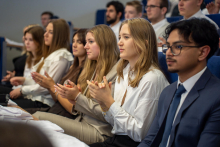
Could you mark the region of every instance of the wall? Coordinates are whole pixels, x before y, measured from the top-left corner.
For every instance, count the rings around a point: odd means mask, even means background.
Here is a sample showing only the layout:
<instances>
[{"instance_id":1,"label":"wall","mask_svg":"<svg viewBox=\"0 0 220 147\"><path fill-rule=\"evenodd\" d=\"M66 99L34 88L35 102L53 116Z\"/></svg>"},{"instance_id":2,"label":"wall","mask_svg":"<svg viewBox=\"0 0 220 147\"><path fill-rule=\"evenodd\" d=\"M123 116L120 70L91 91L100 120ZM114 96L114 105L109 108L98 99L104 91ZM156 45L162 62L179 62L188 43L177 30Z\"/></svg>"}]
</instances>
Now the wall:
<instances>
[{"instance_id":1,"label":"wall","mask_svg":"<svg viewBox=\"0 0 220 147\"><path fill-rule=\"evenodd\" d=\"M56 15L66 20L71 21L74 25L76 27L88 28L93 26L95 23L95 16L97 9L105 9L106 3L111 0L34 0L0 0L0 36L6 37L15 41L21 42L22 31L25 26L29 24L41 24L40 17L41 13L46 10L51 11ZM125 5L129 0L118 0Z\"/></svg>"}]
</instances>

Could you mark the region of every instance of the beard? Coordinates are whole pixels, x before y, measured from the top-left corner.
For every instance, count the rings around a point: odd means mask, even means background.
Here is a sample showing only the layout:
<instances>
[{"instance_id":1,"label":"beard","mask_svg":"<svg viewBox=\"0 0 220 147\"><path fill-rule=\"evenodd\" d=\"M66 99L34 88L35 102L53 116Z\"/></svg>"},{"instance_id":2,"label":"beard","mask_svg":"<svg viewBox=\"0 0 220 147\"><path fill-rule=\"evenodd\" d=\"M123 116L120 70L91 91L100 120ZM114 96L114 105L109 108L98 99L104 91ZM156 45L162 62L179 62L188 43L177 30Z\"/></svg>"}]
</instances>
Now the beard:
<instances>
[{"instance_id":1,"label":"beard","mask_svg":"<svg viewBox=\"0 0 220 147\"><path fill-rule=\"evenodd\" d=\"M117 18L116 16L115 18L105 21L108 23L106 24L111 24L115 22L116 22Z\"/></svg>"}]
</instances>

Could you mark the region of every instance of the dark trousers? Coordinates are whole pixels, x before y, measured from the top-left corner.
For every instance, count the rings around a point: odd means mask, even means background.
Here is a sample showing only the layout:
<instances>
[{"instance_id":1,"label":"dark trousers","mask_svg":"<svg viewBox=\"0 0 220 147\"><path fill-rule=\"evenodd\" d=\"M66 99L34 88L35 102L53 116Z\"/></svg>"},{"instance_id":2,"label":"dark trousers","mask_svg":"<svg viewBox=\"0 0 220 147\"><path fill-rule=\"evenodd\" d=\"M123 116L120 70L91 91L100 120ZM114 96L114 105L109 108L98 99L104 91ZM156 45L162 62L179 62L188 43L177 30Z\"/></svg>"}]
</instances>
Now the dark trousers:
<instances>
[{"instance_id":1,"label":"dark trousers","mask_svg":"<svg viewBox=\"0 0 220 147\"><path fill-rule=\"evenodd\" d=\"M113 137L109 137L106 141L98 143L95 143L88 146L92 147L136 147L138 146L140 142L136 142L128 136L126 135L114 135Z\"/></svg>"}]
</instances>

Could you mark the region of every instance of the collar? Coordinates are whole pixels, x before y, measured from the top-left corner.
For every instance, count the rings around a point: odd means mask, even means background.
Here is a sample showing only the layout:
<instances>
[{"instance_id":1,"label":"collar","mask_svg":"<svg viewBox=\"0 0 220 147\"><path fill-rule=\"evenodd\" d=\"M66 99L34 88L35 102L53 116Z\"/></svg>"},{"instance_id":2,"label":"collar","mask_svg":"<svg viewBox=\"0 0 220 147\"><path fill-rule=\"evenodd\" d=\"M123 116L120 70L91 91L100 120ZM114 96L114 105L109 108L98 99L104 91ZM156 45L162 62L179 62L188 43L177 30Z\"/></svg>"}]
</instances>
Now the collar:
<instances>
[{"instance_id":1,"label":"collar","mask_svg":"<svg viewBox=\"0 0 220 147\"><path fill-rule=\"evenodd\" d=\"M178 76L177 89L179 84L183 84L183 85L187 92L189 92L198 80L205 71L207 67L208 66L204 67L204 69L203 69L199 72L185 81L186 82L181 83L179 79L179 78Z\"/></svg>"},{"instance_id":2,"label":"collar","mask_svg":"<svg viewBox=\"0 0 220 147\"><path fill-rule=\"evenodd\" d=\"M195 13L195 14L188 18L189 19L194 18L192 17L200 18L202 14L203 15L204 15L200 9L199 11ZM185 19L185 18L184 17L184 19Z\"/></svg>"},{"instance_id":3,"label":"collar","mask_svg":"<svg viewBox=\"0 0 220 147\"><path fill-rule=\"evenodd\" d=\"M118 28L121 24L123 22L119 21L118 23L113 26L110 27L112 28Z\"/></svg>"},{"instance_id":4,"label":"collar","mask_svg":"<svg viewBox=\"0 0 220 147\"><path fill-rule=\"evenodd\" d=\"M164 19L157 23L153 25L152 26L155 31L156 31L161 28L161 27L167 23L167 19L165 17Z\"/></svg>"}]
</instances>

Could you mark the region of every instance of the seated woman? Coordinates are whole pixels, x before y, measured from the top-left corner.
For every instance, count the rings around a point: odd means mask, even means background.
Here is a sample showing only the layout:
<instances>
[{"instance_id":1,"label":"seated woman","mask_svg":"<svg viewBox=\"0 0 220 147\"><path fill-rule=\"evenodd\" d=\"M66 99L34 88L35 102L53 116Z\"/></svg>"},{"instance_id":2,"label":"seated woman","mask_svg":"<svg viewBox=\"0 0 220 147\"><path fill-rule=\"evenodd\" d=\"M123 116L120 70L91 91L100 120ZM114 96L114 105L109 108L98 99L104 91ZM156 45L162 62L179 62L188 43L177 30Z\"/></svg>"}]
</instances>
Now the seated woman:
<instances>
[{"instance_id":1,"label":"seated woman","mask_svg":"<svg viewBox=\"0 0 220 147\"><path fill-rule=\"evenodd\" d=\"M73 107L72 112L74 114L80 114L75 120L67 118L53 114L44 112L38 112L32 115L41 120L48 120L58 125L63 128L65 133L69 135L73 136L84 142L88 144L104 141L107 137L112 135L111 132L112 126L108 124L104 118L99 104L90 96L90 92L88 90L87 80L94 80L100 82L102 81L102 77L105 75L108 82L112 82L112 86L114 87L116 76L116 64L119 58L119 51L118 49L115 35L111 28L106 25L97 25L87 31L86 36L86 43L85 48L87 52L87 58L85 62L84 68L78 79L78 84L76 85L68 79L68 81L71 87L62 86L61 84L55 87L61 97L66 98L72 98ZM113 95L114 91L111 91L112 95ZM77 99L77 101L74 100Z\"/></svg>"},{"instance_id":2,"label":"seated woman","mask_svg":"<svg viewBox=\"0 0 220 147\"><path fill-rule=\"evenodd\" d=\"M26 59L26 54L25 54L18 59L17 60L15 64L15 71L18 71L16 72L8 72L8 75L1 81L6 81L11 79L14 75L20 75L23 69L23 77L31 78L31 68L39 62L42 57L42 51L43 39L44 31L42 27L38 26L33 26L28 28L27 28L24 33L24 41L25 49L28 55ZM11 92L12 90L15 92L11 93L11 98L12 98L16 97L15 93L20 93L20 87L22 86L13 86L12 88L3 86L0 86L0 93L3 94L7 94ZM24 67L23 63L24 61L25 65Z\"/></svg>"},{"instance_id":3,"label":"seated woman","mask_svg":"<svg viewBox=\"0 0 220 147\"><path fill-rule=\"evenodd\" d=\"M104 119L111 124L113 128L111 132L115 135L102 143L96 143L89 146L94 147L120 147L137 146L145 136L155 116L157 110L159 97L163 89L168 86L168 82L159 67L158 62L157 43L155 33L151 25L146 19L137 18L126 20L121 24L118 43L120 51L120 56L122 60L119 63L117 69L117 79L115 85L115 90L114 97L111 96L111 90L105 76L103 79L105 83L91 82L88 81L89 89L91 96L98 101L103 110Z\"/></svg>"},{"instance_id":4,"label":"seated woman","mask_svg":"<svg viewBox=\"0 0 220 147\"><path fill-rule=\"evenodd\" d=\"M67 84L67 81L68 79L72 81L76 84L79 76L84 66L85 61L86 57L86 50L84 49L85 43L85 37L86 29L81 29L74 33L73 37L72 48L72 52L74 56L74 62L72 66L70 68L68 72L62 79L60 83L61 84ZM56 96L58 101L48 110L46 110L50 113L51 113L67 117L73 119L74 119L78 116L76 115L72 115L72 110L73 104L71 103L66 99L61 97L61 96L57 94L55 95L57 96L53 95L55 100L56 98ZM52 78L46 73L45 72L45 76L35 72L33 72L32 75L33 79L41 86L48 89L50 93L52 93L56 90L55 89L54 85L56 84ZM40 81L42 82L37 82Z\"/></svg>"},{"instance_id":5,"label":"seated woman","mask_svg":"<svg viewBox=\"0 0 220 147\"><path fill-rule=\"evenodd\" d=\"M34 29L29 31L28 33L30 33L35 42L33 43L37 48L36 52L37 51L40 50L41 52L42 53L43 37L44 32L43 28L37 25L27 25L23 30L23 35L22 39L24 44L23 50L21 54L21 56L15 57L13 60L14 69L15 70L11 71L6 70L7 74L1 81L4 83L0 83L0 92L1 94L6 93L6 94L10 92L12 90L13 85L10 84L10 79L14 77L15 76L30 76L29 70L26 65L27 59L26 61L27 57L29 60L31 57L31 55L29 55L30 51L27 51L25 43L25 36L27 32L26 31L30 29L32 27L38 27ZM35 60L31 60L31 62L35 62ZM41 53L40 56L40 60L42 56L42 55ZM36 64L31 64L31 65L35 65ZM35 55L38 56L39 54ZM39 58L37 57L36 57L37 59ZM15 88L15 87L13 88L14 90ZM36 46L35 44L36 42ZM29 61L30 63L30 60ZM6 87L8 88L5 88Z\"/></svg>"},{"instance_id":6,"label":"seated woman","mask_svg":"<svg viewBox=\"0 0 220 147\"><path fill-rule=\"evenodd\" d=\"M65 20L59 19L56 20L52 20L48 25L45 32L44 37L43 53L43 57L36 65L32 67L32 71L35 71L43 75L46 71L50 77L52 77L55 83L59 82L61 79L67 72L73 60L72 54L68 51L69 47L69 28ZM43 88L32 79L23 77L15 77L10 80L12 84L17 85L22 85L21 91L14 91L10 92L10 96L14 99L23 95L27 99L18 99L14 100L20 107L25 108L35 108L48 107L52 107L57 99L51 96L47 89ZM52 94L56 95L54 92Z\"/></svg>"}]
</instances>

